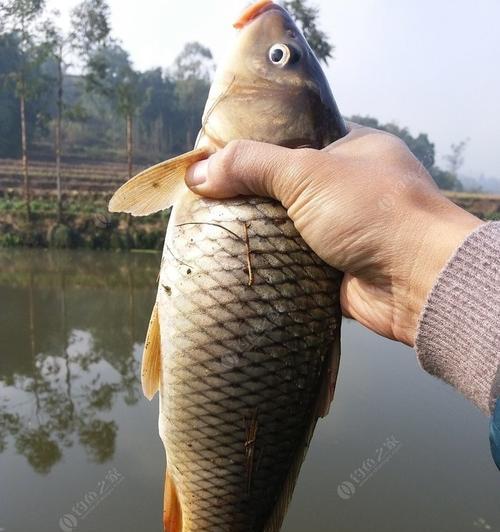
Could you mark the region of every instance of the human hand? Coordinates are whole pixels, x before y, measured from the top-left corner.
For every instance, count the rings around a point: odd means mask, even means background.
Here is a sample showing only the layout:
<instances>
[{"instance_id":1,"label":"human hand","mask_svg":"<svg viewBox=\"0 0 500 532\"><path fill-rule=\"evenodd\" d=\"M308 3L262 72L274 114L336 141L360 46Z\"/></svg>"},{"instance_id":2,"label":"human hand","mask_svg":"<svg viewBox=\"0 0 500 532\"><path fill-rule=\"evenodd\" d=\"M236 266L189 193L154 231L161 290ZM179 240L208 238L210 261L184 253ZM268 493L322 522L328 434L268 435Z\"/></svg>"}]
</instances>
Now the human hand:
<instances>
[{"instance_id":1,"label":"human hand","mask_svg":"<svg viewBox=\"0 0 500 532\"><path fill-rule=\"evenodd\" d=\"M439 273L460 243L482 222L457 206L443 196L428 173L400 139L387 133L351 124L351 131L347 136L322 150L304 149L294 150L252 141L233 141L206 160L191 166L186 177L186 183L195 193L215 198L225 198L241 195L258 195L274 197L281 202L304 239L313 250L330 265L346 273L342 284L341 301L343 313L383 336L413 345L419 317L428 295Z\"/></svg>"}]
</instances>

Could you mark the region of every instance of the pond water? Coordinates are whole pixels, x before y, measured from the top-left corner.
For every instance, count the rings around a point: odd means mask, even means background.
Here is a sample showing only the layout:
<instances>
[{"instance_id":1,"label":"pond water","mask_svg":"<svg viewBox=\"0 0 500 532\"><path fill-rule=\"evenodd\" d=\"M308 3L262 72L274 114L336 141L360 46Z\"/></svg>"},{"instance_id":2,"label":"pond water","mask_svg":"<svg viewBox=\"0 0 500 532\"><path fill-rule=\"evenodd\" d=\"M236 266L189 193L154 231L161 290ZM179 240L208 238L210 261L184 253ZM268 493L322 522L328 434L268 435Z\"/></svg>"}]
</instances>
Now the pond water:
<instances>
[{"instance_id":1,"label":"pond water","mask_svg":"<svg viewBox=\"0 0 500 532\"><path fill-rule=\"evenodd\" d=\"M128 254L81 251L65 252L6 250L0 251L0 532L110 531L160 531L163 499L164 451L157 433L157 399L150 403L142 397L139 379L142 346L154 298L160 256L156 254ZM500 476L489 455L487 418L452 389L421 371L412 350L374 335L351 321L343 325L343 356L335 400L328 418L319 422L283 528L285 532L410 531L449 531L500 530Z\"/></svg>"}]
</instances>

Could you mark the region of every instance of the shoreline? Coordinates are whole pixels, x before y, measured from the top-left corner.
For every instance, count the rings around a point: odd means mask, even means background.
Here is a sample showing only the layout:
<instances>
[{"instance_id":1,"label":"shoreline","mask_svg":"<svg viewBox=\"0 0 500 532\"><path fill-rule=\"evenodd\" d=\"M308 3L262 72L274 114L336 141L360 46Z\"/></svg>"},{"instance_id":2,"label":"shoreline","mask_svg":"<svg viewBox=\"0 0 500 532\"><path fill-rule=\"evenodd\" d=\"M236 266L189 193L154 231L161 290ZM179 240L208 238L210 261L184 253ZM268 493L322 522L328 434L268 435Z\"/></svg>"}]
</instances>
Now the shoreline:
<instances>
[{"instance_id":1,"label":"shoreline","mask_svg":"<svg viewBox=\"0 0 500 532\"><path fill-rule=\"evenodd\" d=\"M112 214L107 211L107 198L80 195L76 197L65 197L62 219L58 221L56 198L52 197L37 198L32 200L32 210L31 221L27 221L24 203L19 197L0 197L0 248L23 248L118 250L161 251L170 214L168 211L145 218L134 218L121 214Z\"/></svg>"},{"instance_id":2,"label":"shoreline","mask_svg":"<svg viewBox=\"0 0 500 532\"><path fill-rule=\"evenodd\" d=\"M58 223L56 199L53 194L36 195L32 201L32 220L27 223L24 203L18 192L12 190L0 192L0 248L15 248L19 247L63 249L93 249L114 250L161 251L169 218L169 211L146 217L133 218L127 215L110 214L107 210L108 194L73 192L63 194L63 223ZM444 192L449 199L473 214L485 220L500 220L500 196L474 193L464 193Z\"/></svg>"}]
</instances>

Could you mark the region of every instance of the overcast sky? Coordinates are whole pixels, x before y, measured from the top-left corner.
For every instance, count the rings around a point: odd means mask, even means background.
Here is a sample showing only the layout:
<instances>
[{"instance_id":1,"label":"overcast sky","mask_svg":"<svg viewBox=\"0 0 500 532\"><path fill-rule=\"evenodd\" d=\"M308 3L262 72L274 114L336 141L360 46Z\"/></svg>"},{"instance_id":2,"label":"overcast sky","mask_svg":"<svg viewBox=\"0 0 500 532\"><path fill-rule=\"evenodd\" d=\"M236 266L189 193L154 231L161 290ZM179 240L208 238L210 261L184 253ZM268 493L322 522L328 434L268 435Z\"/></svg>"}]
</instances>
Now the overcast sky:
<instances>
[{"instance_id":1,"label":"overcast sky","mask_svg":"<svg viewBox=\"0 0 500 532\"><path fill-rule=\"evenodd\" d=\"M410 128L411 133L427 132L436 145L439 163L445 164L441 157L448 152L451 143L470 137L463 173L474 177L482 174L500 177L500 0L311 0L321 9L321 25L336 46L335 59L326 70L338 104L343 114L368 114L384 122L391 121ZM113 33L129 52L136 68L143 69L159 66L168 67L187 41L198 40L212 49L216 60L222 56L231 39L233 18L250 2L238 0L110 0ZM49 7L60 9L64 21L77 0L48 0Z\"/></svg>"}]
</instances>

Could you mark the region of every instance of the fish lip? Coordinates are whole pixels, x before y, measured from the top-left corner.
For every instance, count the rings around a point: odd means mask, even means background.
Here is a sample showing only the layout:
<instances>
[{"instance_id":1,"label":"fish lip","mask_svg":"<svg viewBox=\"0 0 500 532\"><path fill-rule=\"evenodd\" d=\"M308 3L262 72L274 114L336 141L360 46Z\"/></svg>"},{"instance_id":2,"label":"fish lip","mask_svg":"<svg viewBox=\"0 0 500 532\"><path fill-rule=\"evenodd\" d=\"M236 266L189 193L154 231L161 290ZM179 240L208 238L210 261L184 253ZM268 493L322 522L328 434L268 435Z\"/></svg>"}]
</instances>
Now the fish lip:
<instances>
[{"instance_id":1,"label":"fish lip","mask_svg":"<svg viewBox=\"0 0 500 532\"><path fill-rule=\"evenodd\" d=\"M275 3L271 3L262 7L249 22L250 22L256 19L264 13L271 10L275 10L284 11L284 9L279 5Z\"/></svg>"},{"instance_id":2,"label":"fish lip","mask_svg":"<svg viewBox=\"0 0 500 532\"><path fill-rule=\"evenodd\" d=\"M253 22L266 12L273 10L277 10L283 12L287 11L281 6L273 2L262 7L257 11L253 15L253 16L242 25L240 26L236 24L233 26L239 30L245 29L244 28Z\"/></svg>"}]
</instances>

